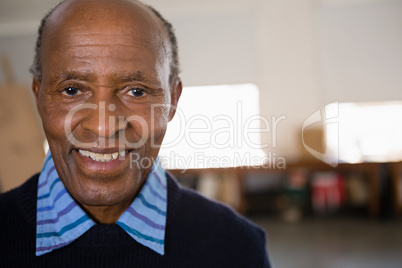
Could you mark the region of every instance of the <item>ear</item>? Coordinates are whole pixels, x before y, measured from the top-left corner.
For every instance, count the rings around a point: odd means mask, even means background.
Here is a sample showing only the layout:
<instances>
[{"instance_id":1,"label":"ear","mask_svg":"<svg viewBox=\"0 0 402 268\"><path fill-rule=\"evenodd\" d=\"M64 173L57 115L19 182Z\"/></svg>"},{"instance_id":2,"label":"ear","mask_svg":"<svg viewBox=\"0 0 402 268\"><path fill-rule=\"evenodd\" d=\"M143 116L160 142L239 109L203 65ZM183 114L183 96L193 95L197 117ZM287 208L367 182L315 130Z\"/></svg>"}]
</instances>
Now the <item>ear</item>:
<instances>
[{"instance_id":1,"label":"ear","mask_svg":"<svg viewBox=\"0 0 402 268\"><path fill-rule=\"evenodd\" d=\"M40 81L36 79L33 79L32 84L32 90L35 98L36 106L39 113L39 108L38 101L40 85Z\"/></svg>"},{"instance_id":2,"label":"ear","mask_svg":"<svg viewBox=\"0 0 402 268\"><path fill-rule=\"evenodd\" d=\"M171 105L169 113L169 122L172 120L176 112L178 103L182 92L182 83L180 78L176 78L172 86L171 91Z\"/></svg>"}]
</instances>

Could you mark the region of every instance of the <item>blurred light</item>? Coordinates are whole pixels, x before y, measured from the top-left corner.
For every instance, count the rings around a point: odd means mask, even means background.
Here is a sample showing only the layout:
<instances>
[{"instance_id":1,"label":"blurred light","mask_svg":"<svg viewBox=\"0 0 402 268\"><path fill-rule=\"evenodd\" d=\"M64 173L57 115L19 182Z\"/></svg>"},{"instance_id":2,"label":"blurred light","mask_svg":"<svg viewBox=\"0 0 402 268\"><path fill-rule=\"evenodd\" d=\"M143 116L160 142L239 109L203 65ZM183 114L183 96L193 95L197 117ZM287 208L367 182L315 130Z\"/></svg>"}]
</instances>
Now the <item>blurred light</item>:
<instances>
[{"instance_id":1,"label":"blurred light","mask_svg":"<svg viewBox=\"0 0 402 268\"><path fill-rule=\"evenodd\" d=\"M339 158L340 162L356 163L359 162L379 162L398 161L402 160L402 102L383 102L379 103L368 103L364 104L352 103L339 103ZM334 143L329 142L328 148L334 151ZM326 133L330 136L335 136L334 133Z\"/></svg>"},{"instance_id":2,"label":"blurred light","mask_svg":"<svg viewBox=\"0 0 402 268\"><path fill-rule=\"evenodd\" d=\"M175 117L169 124L168 128L159 156L165 168L174 169L231 167L246 165L259 165L263 163L265 155L260 148L260 125L264 128L264 123L259 114L259 99L258 88L252 84L242 84L240 85L229 85L194 87L184 88Z\"/></svg>"}]
</instances>

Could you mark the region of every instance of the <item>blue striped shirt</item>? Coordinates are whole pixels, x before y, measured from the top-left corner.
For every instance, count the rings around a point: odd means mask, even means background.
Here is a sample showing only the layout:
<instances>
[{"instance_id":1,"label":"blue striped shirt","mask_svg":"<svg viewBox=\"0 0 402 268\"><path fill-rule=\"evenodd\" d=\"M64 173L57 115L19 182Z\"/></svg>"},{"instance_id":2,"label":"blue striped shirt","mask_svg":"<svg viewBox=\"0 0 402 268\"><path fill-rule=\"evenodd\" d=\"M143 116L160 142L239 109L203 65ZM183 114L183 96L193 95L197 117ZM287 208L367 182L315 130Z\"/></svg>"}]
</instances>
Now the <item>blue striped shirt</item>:
<instances>
[{"instance_id":1,"label":"blue striped shirt","mask_svg":"<svg viewBox=\"0 0 402 268\"><path fill-rule=\"evenodd\" d=\"M68 192L63 184L60 180L54 165L50 151L46 158L38 181L37 204L36 252L37 257L67 245L71 243L82 235L96 224L80 207ZM165 172L157 160L149 173L145 183L138 195L124 213L119 218L116 223L134 239L141 244L153 250L161 255L164 255L164 244L167 208L167 181Z\"/></svg>"}]
</instances>

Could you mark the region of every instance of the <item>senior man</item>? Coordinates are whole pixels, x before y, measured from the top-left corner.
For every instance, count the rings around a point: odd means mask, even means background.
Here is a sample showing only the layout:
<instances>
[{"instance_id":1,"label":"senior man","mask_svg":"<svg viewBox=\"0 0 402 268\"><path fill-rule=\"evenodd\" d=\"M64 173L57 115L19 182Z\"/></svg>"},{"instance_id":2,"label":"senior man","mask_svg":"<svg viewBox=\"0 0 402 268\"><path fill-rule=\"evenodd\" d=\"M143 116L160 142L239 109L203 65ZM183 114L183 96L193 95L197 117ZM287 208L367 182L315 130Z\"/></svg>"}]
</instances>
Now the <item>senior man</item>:
<instances>
[{"instance_id":1,"label":"senior man","mask_svg":"<svg viewBox=\"0 0 402 268\"><path fill-rule=\"evenodd\" d=\"M181 188L172 177L160 167L157 156L169 121L173 118L182 89L178 65L177 44L171 25L155 10L139 2L118 0L67 0L58 5L43 19L40 27L33 67L33 90L50 150L40 174L35 175L18 188L0 196L1 217L0 222L0 267L231 267L269 267L263 231L225 206L208 200L194 192Z\"/></svg>"}]
</instances>

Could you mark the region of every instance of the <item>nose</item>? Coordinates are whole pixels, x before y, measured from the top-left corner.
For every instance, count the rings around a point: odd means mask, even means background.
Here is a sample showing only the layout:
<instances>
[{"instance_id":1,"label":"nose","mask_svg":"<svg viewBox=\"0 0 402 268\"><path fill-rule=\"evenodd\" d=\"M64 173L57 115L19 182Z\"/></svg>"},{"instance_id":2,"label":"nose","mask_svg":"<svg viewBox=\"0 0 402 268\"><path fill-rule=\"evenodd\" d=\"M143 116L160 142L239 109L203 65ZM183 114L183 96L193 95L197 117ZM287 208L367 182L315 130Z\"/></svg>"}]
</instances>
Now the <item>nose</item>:
<instances>
[{"instance_id":1,"label":"nose","mask_svg":"<svg viewBox=\"0 0 402 268\"><path fill-rule=\"evenodd\" d=\"M115 138L118 134L120 132L124 130L126 126L124 122L124 118L119 112L115 104L103 101L99 101L94 107L97 109L90 109L86 115L86 117L81 123L82 128L95 134L98 138L109 139Z\"/></svg>"}]
</instances>

